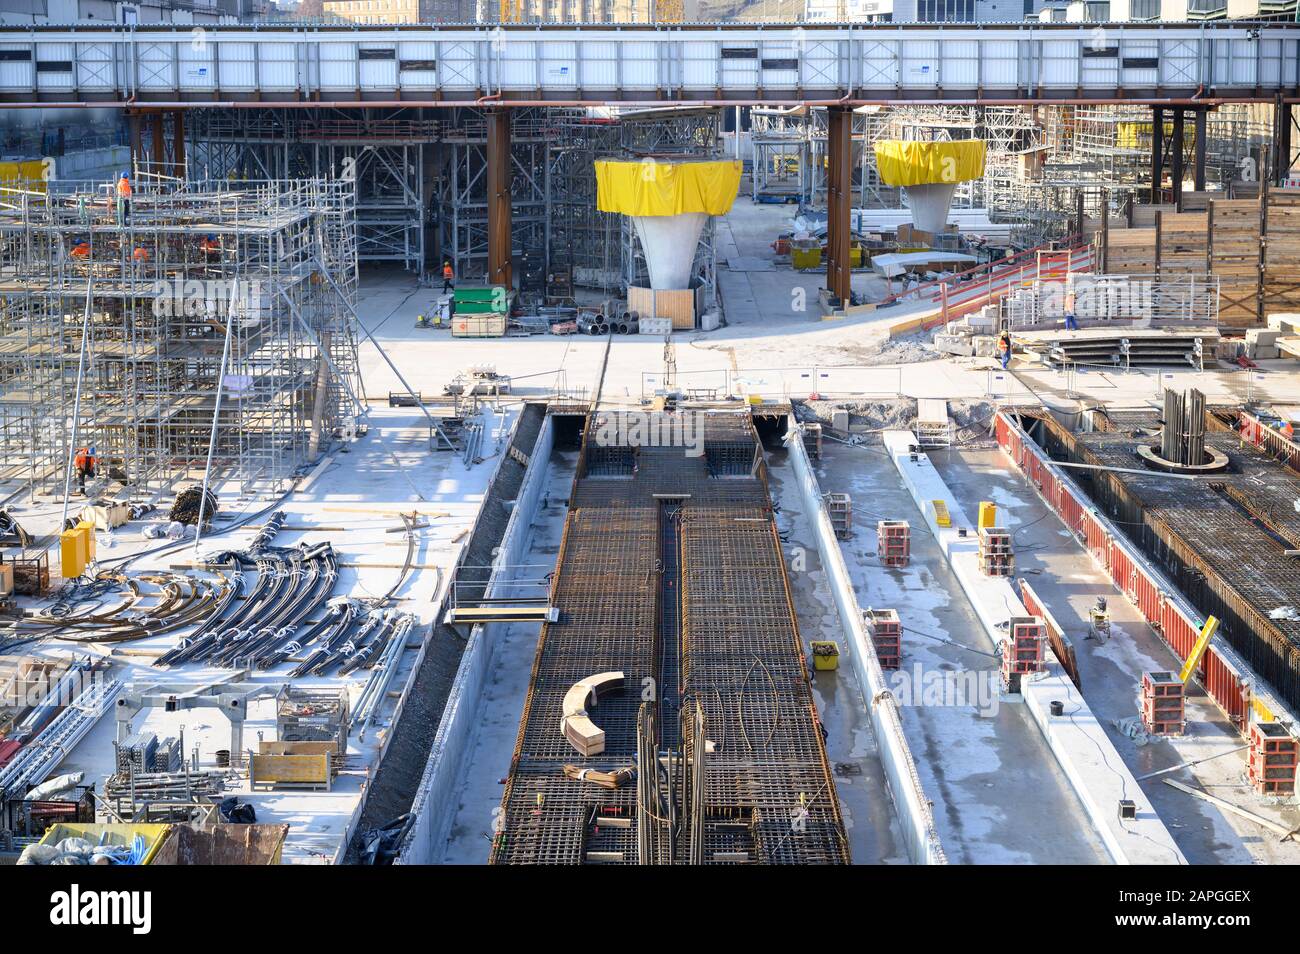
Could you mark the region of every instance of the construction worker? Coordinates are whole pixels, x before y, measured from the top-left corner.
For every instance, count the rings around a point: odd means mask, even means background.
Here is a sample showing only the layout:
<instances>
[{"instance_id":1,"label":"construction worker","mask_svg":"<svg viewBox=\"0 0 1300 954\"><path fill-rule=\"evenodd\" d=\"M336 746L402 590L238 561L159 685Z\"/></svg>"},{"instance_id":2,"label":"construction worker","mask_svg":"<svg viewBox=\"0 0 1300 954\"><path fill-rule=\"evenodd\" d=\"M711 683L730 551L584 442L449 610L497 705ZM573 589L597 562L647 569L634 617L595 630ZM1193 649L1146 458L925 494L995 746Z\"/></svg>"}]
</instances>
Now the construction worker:
<instances>
[{"instance_id":1,"label":"construction worker","mask_svg":"<svg viewBox=\"0 0 1300 954\"><path fill-rule=\"evenodd\" d=\"M133 262L140 263L147 263L150 259L150 252L143 246L137 246L133 249L132 256Z\"/></svg>"},{"instance_id":2,"label":"construction worker","mask_svg":"<svg viewBox=\"0 0 1300 954\"><path fill-rule=\"evenodd\" d=\"M71 257L85 260L90 258L91 254L91 247L88 239L79 236L74 242L73 246L70 252Z\"/></svg>"},{"instance_id":3,"label":"construction worker","mask_svg":"<svg viewBox=\"0 0 1300 954\"><path fill-rule=\"evenodd\" d=\"M1294 430L1293 423L1289 420L1287 420L1280 429L1282 436L1289 440L1294 440Z\"/></svg>"},{"instance_id":4,"label":"construction worker","mask_svg":"<svg viewBox=\"0 0 1300 954\"><path fill-rule=\"evenodd\" d=\"M222 250L221 245L214 234L207 234L199 243L200 250L208 261L212 261L219 258Z\"/></svg>"},{"instance_id":5,"label":"construction worker","mask_svg":"<svg viewBox=\"0 0 1300 954\"><path fill-rule=\"evenodd\" d=\"M116 184L117 206L117 220L119 225L124 225L130 222L132 187L128 171L123 171Z\"/></svg>"},{"instance_id":6,"label":"construction worker","mask_svg":"<svg viewBox=\"0 0 1300 954\"><path fill-rule=\"evenodd\" d=\"M454 272L450 259L445 259L443 265L442 270L443 282L442 293L446 293L450 291L454 291Z\"/></svg>"},{"instance_id":7,"label":"construction worker","mask_svg":"<svg viewBox=\"0 0 1300 954\"><path fill-rule=\"evenodd\" d=\"M96 464L95 447L81 447L77 452L74 459L74 465L77 475L80 494L85 497L87 478L94 478Z\"/></svg>"},{"instance_id":8,"label":"construction worker","mask_svg":"<svg viewBox=\"0 0 1300 954\"><path fill-rule=\"evenodd\" d=\"M1065 312L1065 330L1078 330L1079 327L1076 316L1072 310Z\"/></svg>"},{"instance_id":9,"label":"construction worker","mask_svg":"<svg viewBox=\"0 0 1300 954\"><path fill-rule=\"evenodd\" d=\"M1009 331L1004 331L998 341L998 350L1000 354L1002 369L1008 369L1012 351L1012 343Z\"/></svg>"}]
</instances>

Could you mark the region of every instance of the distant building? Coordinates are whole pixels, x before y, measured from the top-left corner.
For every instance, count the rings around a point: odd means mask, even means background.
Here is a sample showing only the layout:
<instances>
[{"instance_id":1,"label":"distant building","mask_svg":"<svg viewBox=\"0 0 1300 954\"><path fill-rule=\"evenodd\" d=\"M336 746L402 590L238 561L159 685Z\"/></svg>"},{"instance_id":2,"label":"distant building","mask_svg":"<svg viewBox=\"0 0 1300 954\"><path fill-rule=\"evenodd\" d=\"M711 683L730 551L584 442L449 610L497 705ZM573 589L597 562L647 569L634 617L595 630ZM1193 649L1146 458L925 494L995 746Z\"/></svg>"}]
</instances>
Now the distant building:
<instances>
[{"instance_id":1,"label":"distant building","mask_svg":"<svg viewBox=\"0 0 1300 954\"><path fill-rule=\"evenodd\" d=\"M893 0L893 21L899 22L938 23L1019 22L1032 17L1044 6L1043 0Z\"/></svg>"},{"instance_id":2,"label":"distant building","mask_svg":"<svg viewBox=\"0 0 1300 954\"><path fill-rule=\"evenodd\" d=\"M856 22L886 22L892 19L894 7L894 0L807 0L805 8L805 20L810 23L843 21Z\"/></svg>"},{"instance_id":3,"label":"distant building","mask_svg":"<svg viewBox=\"0 0 1300 954\"><path fill-rule=\"evenodd\" d=\"M161 23L195 24L229 22L261 16L268 10L268 0L0 0L0 25L87 23L142 24Z\"/></svg>"}]
</instances>

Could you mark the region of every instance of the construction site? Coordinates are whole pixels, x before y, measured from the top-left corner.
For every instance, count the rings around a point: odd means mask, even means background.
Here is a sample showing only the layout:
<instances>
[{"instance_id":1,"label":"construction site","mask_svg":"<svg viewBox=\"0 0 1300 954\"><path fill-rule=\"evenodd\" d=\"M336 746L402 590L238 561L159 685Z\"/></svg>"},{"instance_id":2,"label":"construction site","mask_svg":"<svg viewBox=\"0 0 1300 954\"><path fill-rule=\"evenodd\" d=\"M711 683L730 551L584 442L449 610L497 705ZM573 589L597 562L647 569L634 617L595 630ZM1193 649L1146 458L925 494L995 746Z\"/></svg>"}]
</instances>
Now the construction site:
<instances>
[{"instance_id":1,"label":"construction site","mask_svg":"<svg viewBox=\"0 0 1300 954\"><path fill-rule=\"evenodd\" d=\"M1300 176L1297 172L1300 27L1200 23L1207 53L1174 26L1050 24L1036 55L1002 24L887 27L694 24L528 29L504 16L494 33L458 26L263 28L213 27L192 47L187 28L33 27L0 39L0 749L0 862L24 865L1268 865L1300 862Z\"/></svg>"}]
</instances>

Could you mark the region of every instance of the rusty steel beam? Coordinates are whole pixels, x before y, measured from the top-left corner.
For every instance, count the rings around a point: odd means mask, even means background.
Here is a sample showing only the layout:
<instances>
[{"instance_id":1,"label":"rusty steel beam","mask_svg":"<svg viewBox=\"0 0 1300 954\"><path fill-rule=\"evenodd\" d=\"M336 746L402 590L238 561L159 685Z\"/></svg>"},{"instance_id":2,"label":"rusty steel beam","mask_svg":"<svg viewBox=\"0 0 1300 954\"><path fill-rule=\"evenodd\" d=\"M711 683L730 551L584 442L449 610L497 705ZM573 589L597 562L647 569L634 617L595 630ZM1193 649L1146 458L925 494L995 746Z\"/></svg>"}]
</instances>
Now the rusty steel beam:
<instances>
[{"instance_id":1,"label":"rusty steel beam","mask_svg":"<svg viewBox=\"0 0 1300 954\"><path fill-rule=\"evenodd\" d=\"M852 198L851 177L852 166L851 155L853 113L852 108L836 106L828 109L827 186L828 190L827 290L845 306L851 301L850 239L851 205Z\"/></svg>"},{"instance_id":2,"label":"rusty steel beam","mask_svg":"<svg viewBox=\"0 0 1300 954\"><path fill-rule=\"evenodd\" d=\"M493 109L487 113L488 130L487 149L488 255L488 283L496 285L503 285L508 289L512 288L511 181L511 112L503 109Z\"/></svg>"},{"instance_id":3,"label":"rusty steel beam","mask_svg":"<svg viewBox=\"0 0 1300 954\"><path fill-rule=\"evenodd\" d=\"M164 113L160 111L152 112L151 159L154 167L153 172L159 172L165 167L166 159Z\"/></svg>"},{"instance_id":4,"label":"rusty steel beam","mask_svg":"<svg viewBox=\"0 0 1300 954\"><path fill-rule=\"evenodd\" d=\"M1152 111L1153 120L1152 124L1151 172L1150 202L1155 205L1162 201L1163 144L1164 108L1154 107Z\"/></svg>"},{"instance_id":5,"label":"rusty steel beam","mask_svg":"<svg viewBox=\"0 0 1300 954\"><path fill-rule=\"evenodd\" d=\"M176 110L172 112L173 134L173 174L181 179L185 177L186 150L184 116L184 110Z\"/></svg>"}]
</instances>

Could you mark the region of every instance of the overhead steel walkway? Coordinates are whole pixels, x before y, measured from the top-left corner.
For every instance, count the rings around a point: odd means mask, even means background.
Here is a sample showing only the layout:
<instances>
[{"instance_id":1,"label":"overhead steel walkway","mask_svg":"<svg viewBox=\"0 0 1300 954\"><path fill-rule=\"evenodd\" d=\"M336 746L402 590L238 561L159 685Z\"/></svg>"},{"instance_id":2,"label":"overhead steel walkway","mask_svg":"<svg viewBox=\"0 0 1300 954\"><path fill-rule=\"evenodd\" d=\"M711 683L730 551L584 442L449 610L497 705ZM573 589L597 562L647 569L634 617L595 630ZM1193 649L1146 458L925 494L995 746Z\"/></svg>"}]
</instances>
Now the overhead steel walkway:
<instances>
[{"instance_id":1,"label":"overhead steel walkway","mask_svg":"<svg viewBox=\"0 0 1300 954\"><path fill-rule=\"evenodd\" d=\"M1200 103L1220 99L1259 101L1300 98L1300 24L1221 21L1193 23L848 24L811 26L786 24L336 26L37 26L0 31L0 104L33 106L63 104L207 106L280 103L355 105L576 105L606 103L836 103L939 101L998 103L1030 101Z\"/></svg>"}]
</instances>

